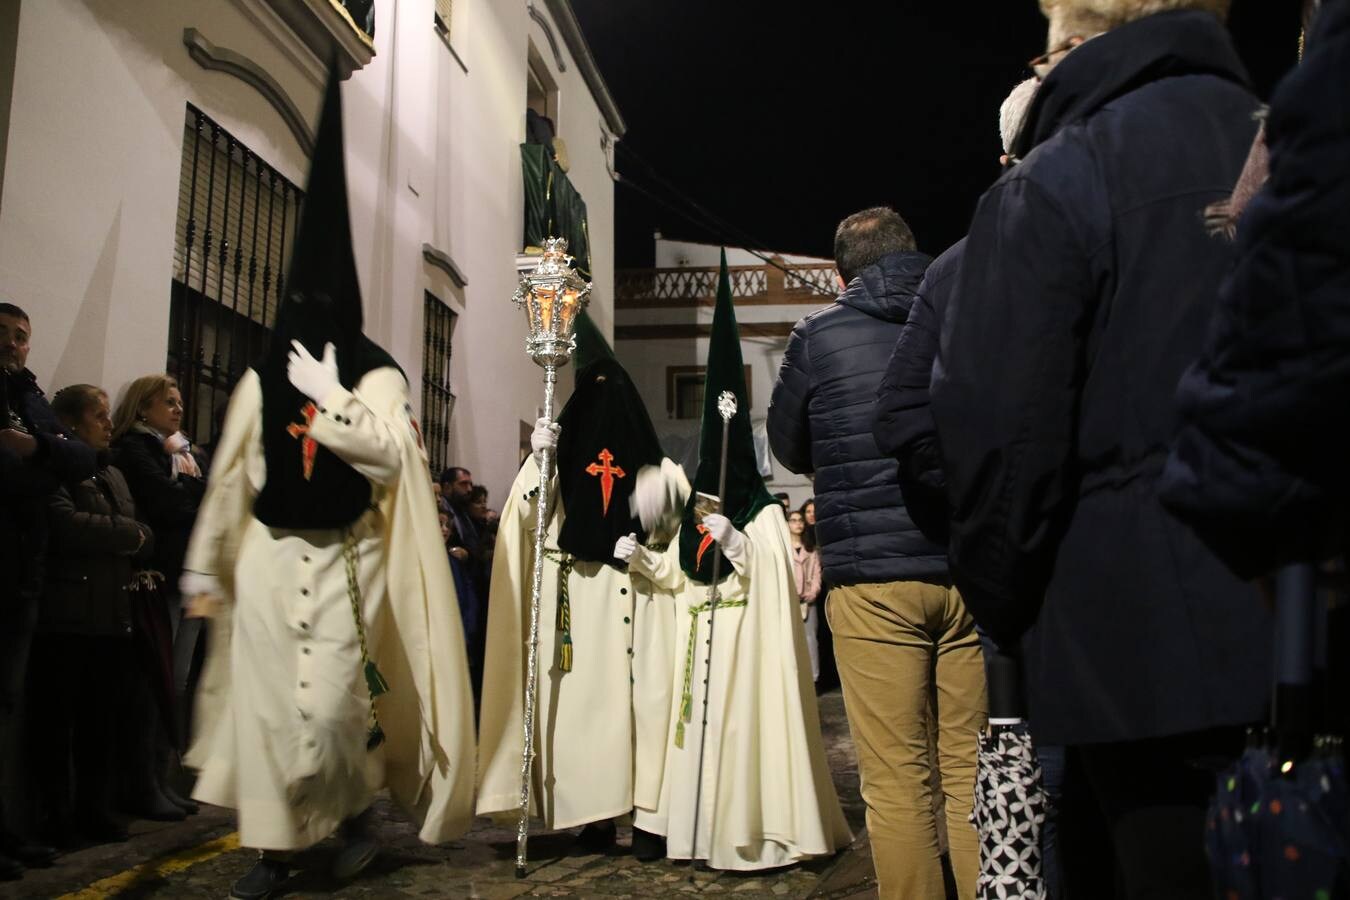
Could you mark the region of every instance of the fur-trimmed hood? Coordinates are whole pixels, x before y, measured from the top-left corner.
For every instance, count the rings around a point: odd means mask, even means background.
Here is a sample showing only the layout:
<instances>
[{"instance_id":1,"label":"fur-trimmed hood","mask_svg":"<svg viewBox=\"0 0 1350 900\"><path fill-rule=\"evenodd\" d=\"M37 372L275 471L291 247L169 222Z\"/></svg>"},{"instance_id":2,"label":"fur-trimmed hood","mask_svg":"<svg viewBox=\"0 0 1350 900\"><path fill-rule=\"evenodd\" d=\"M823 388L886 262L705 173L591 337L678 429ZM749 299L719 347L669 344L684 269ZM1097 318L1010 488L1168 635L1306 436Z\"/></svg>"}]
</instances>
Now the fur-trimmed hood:
<instances>
[{"instance_id":1,"label":"fur-trimmed hood","mask_svg":"<svg viewBox=\"0 0 1350 900\"><path fill-rule=\"evenodd\" d=\"M1151 15L1164 12L1191 10L1211 13L1222 21L1226 21L1232 0L1040 0L1041 11L1049 20L1047 49L1060 49L1073 36L1087 38Z\"/></svg>"}]
</instances>

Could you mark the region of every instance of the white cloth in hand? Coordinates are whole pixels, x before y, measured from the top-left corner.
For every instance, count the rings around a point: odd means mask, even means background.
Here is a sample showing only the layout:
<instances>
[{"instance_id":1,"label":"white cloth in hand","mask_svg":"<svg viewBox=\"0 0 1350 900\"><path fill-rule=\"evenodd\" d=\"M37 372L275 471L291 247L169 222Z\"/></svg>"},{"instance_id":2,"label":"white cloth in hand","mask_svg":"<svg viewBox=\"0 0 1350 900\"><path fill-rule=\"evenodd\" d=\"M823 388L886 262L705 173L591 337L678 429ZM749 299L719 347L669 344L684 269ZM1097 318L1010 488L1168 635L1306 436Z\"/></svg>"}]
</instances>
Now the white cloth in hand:
<instances>
[{"instance_id":1,"label":"white cloth in hand","mask_svg":"<svg viewBox=\"0 0 1350 900\"><path fill-rule=\"evenodd\" d=\"M628 562L637 549L638 545L635 533L630 534L619 538L616 542L612 555L616 559L623 562Z\"/></svg>"},{"instance_id":2,"label":"white cloth in hand","mask_svg":"<svg viewBox=\"0 0 1350 900\"><path fill-rule=\"evenodd\" d=\"M299 341L293 340L288 362L288 377L293 386L303 394L318 403L322 403L340 384L335 348L332 342L325 344L322 360L316 360Z\"/></svg>"},{"instance_id":3,"label":"white cloth in hand","mask_svg":"<svg viewBox=\"0 0 1350 900\"><path fill-rule=\"evenodd\" d=\"M186 618L213 618L219 615L224 603L223 589L217 576L186 570L180 575L179 588L182 596L183 614Z\"/></svg>"},{"instance_id":4,"label":"white cloth in hand","mask_svg":"<svg viewBox=\"0 0 1350 900\"><path fill-rule=\"evenodd\" d=\"M720 514L709 514L703 518L703 524L713 538L719 545L724 556L738 571L742 571L746 553L746 537L734 527L729 518Z\"/></svg>"},{"instance_id":5,"label":"white cloth in hand","mask_svg":"<svg viewBox=\"0 0 1350 900\"><path fill-rule=\"evenodd\" d=\"M552 450L556 448L560 432L560 426L556 423L551 422L548 418L542 417L536 421L534 430L531 435L531 445L533 453L537 456L545 450Z\"/></svg>"}]
</instances>

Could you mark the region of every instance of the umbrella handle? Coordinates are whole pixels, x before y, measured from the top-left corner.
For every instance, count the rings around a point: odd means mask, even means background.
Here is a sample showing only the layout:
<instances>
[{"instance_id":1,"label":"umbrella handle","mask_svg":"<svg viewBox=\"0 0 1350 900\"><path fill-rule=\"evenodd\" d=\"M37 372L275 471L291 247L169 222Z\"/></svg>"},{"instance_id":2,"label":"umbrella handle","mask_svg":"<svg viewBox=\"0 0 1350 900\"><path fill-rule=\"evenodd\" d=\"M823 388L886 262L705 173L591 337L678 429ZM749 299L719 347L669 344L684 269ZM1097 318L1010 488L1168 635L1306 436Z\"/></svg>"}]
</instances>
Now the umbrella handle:
<instances>
[{"instance_id":1,"label":"umbrella handle","mask_svg":"<svg viewBox=\"0 0 1350 900\"><path fill-rule=\"evenodd\" d=\"M1311 747L1315 714L1313 699L1314 663L1317 641L1318 601L1315 566L1302 563L1284 567L1276 573L1275 685L1272 715L1281 760L1301 759Z\"/></svg>"}]
</instances>

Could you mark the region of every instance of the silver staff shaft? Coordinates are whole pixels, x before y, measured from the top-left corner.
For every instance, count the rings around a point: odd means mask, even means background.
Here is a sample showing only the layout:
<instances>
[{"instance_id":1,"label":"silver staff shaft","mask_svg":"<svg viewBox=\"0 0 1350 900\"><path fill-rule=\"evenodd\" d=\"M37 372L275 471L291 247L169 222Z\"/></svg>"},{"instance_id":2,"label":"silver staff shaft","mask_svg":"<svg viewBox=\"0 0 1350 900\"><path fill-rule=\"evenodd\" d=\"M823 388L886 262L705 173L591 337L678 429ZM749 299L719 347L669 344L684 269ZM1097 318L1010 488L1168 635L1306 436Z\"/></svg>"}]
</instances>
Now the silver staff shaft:
<instances>
[{"instance_id":1,"label":"silver staff shaft","mask_svg":"<svg viewBox=\"0 0 1350 900\"><path fill-rule=\"evenodd\" d=\"M526 870L532 767L535 755L535 716L537 700L539 624L545 551L548 528L548 492L553 451L546 448L538 454L540 478L536 502L535 545L523 720L523 742L521 772L520 808L517 835L516 878L524 878ZM556 366L545 365L545 391L543 417L549 421L553 420Z\"/></svg>"},{"instance_id":2,"label":"silver staff shaft","mask_svg":"<svg viewBox=\"0 0 1350 900\"><path fill-rule=\"evenodd\" d=\"M691 868L697 858L697 841L700 819L710 693L711 689L711 669L714 629L719 596L722 555L720 543L714 542L714 553L712 565L712 580L709 591L709 618L702 711L702 715L695 800L690 852ZM736 399L730 392L724 392L719 396L718 409L723 420L719 467L718 496L724 515L726 511L725 503L728 460L729 427L731 419L736 413ZM709 836L711 846L711 820ZM717 812L713 809L713 820Z\"/></svg>"}]
</instances>

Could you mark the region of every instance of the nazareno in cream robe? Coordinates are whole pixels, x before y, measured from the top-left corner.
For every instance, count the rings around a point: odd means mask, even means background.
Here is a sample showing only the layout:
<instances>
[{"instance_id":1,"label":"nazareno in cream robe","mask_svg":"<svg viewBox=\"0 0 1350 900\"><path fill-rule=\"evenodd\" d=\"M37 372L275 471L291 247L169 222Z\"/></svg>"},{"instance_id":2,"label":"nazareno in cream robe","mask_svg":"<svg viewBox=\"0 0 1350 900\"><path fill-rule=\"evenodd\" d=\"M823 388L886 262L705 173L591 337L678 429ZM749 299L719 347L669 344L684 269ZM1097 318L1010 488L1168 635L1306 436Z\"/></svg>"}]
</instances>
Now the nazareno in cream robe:
<instances>
[{"instance_id":1,"label":"nazareno in cream robe","mask_svg":"<svg viewBox=\"0 0 1350 900\"><path fill-rule=\"evenodd\" d=\"M550 516L541 600L535 756L530 811L550 829L566 828L654 808L659 799L670 705L675 623L673 594L607 564L577 561L568 580L574 667L564 673L559 666L557 539L565 513L558 502L556 476L550 487ZM499 527L490 595L480 734L479 815L514 814L519 808L525 672L534 553L535 492L539 482L538 467L531 456L515 478Z\"/></svg>"},{"instance_id":2,"label":"nazareno in cream robe","mask_svg":"<svg viewBox=\"0 0 1350 900\"><path fill-rule=\"evenodd\" d=\"M421 840L436 844L464 834L471 822L474 758L473 707L457 602L439 527L420 435L407 401L407 382L396 368L379 368L365 374L352 391L336 388L313 419L308 435L366 476L373 483L372 508L351 526L368 646L391 690L378 700L378 715L387 740L375 751L367 751L368 699L343 553L344 530L291 531L267 527L251 516L252 502L266 477L261 438L261 392L256 374L249 369L234 391L185 567L219 577L227 597L221 614L212 621L188 764L201 771L194 798L238 810L241 844L274 851L305 848L327 837L343 819L362 812L382 786L418 824Z\"/></svg>"},{"instance_id":3,"label":"nazareno in cream robe","mask_svg":"<svg viewBox=\"0 0 1350 900\"><path fill-rule=\"evenodd\" d=\"M831 777L824 747L791 561L789 538L782 512L776 504L763 508L745 528L747 551L740 568L724 578L710 646L709 637L708 587L688 580L680 568L678 538L664 555L646 554L632 567L656 583L678 590L675 689L659 815L642 826L665 835L670 859L690 859L705 681L710 697L696 857L716 869L753 870L778 867L840 850L852 841ZM690 721L681 723L681 699L688 686ZM711 647L711 674L706 665Z\"/></svg>"}]
</instances>

